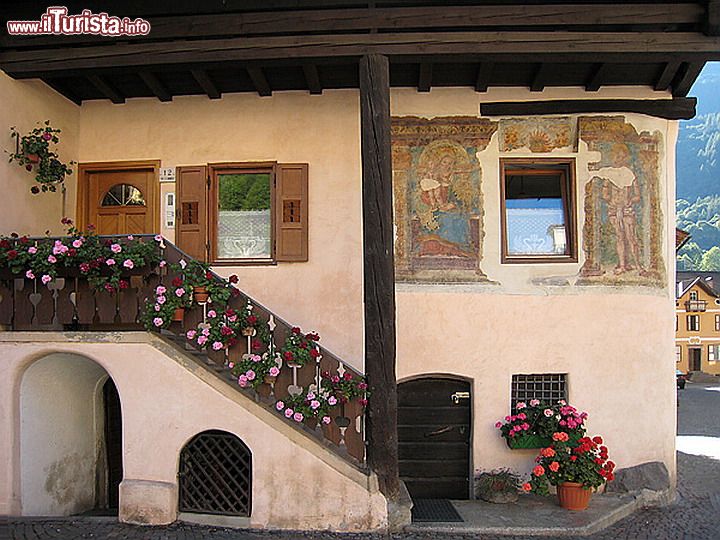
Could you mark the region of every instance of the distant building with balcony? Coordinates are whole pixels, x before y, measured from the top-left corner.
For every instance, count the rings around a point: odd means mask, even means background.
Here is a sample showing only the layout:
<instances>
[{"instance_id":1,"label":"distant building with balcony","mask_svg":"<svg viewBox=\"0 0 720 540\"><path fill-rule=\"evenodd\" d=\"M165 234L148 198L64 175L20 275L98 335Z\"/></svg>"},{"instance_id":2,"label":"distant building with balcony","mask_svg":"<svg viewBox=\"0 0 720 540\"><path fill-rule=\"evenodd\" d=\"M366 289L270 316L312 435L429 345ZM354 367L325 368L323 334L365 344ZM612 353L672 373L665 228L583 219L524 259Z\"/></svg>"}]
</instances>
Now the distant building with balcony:
<instances>
[{"instance_id":1,"label":"distant building with balcony","mask_svg":"<svg viewBox=\"0 0 720 540\"><path fill-rule=\"evenodd\" d=\"M716 290L720 283L720 272L677 272L676 328L676 358L677 368L684 371L720 374L720 293Z\"/></svg>"}]
</instances>

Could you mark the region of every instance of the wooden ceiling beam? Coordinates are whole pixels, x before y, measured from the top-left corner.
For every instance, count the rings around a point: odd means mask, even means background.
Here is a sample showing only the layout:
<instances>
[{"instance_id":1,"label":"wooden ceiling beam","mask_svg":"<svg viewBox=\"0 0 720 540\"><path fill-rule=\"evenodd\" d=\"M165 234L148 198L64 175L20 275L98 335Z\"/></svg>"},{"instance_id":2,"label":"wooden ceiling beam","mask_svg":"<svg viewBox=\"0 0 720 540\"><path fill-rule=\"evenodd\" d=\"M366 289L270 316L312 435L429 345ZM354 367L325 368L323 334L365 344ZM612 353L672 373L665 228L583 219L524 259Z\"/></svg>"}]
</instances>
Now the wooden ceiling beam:
<instances>
[{"instance_id":1,"label":"wooden ceiling beam","mask_svg":"<svg viewBox=\"0 0 720 540\"><path fill-rule=\"evenodd\" d=\"M704 31L707 36L716 36L720 35L720 0L707 0L705 23Z\"/></svg>"},{"instance_id":2,"label":"wooden ceiling beam","mask_svg":"<svg viewBox=\"0 0 720 540\"><path fill-rule=\"evenodd\" d=\"M664 91L668 90L677 73L681 66L681 62L677 61L672 61L670 62L666 62L663 69L658 78L654 86L654 90L659 91Z\"/></svg>"},{"instance_id":3,"label":"wooden ceiling beam","mask_svg":"<svg viewBox=\"0 0 720 540\"><path fill-rule=\"evenodd\" d=\"M43 82L49 86L54 90L72 102L78 105L82 105L82 100L74 91L69 89L66 84L60 81L53 79L43 79Z\"/></svg>"},{"instance_id":4,"label":"wooden ceiling beam","mask_svg":"<svg viewBox=\"0 0 720 540\"><path fill-rule=\"evenodd\" d=\"M207 95L211 99L217 99L221 98L221 94L212 80L208 74L205 70L193 69L191 73L194 79Z\"/></svg>"},{"instance_id":5,"label":"wooden ceiling beam","mask_svg":"<svg viewBox=\"0 0 720 540\"><path fill-rule=\"evenodd\" d=\"M272 96L272 91L263 71L261 67L250 66L246 68L246 69L253 83L258 94L263 97Z\"/></svg>"},{"instance_id":6,"label":"wooden ceiling beam","mask_svg":"<svg viewBox=\"0 0 720 540\"><path fill-rule=\"evenodd\" d=\"M98 75L88 75L87 78L96 89L102 93L104 97L108 99L115 104L120 104L125 103L125 97L102 77Z\"/></svg>"},{"instance_id":7,"label":"wooden ceiling beam","mask_svg":"<svg viewBox=\"0 0 720 540\"><path fill-rule=\"evenodd\" d=\"M309 93L316 95L322 94L323 91L318 69L315 64L303 64L303 71Z\"/></svg>"},{"instance_id":8,"label":"wooden ceiling beam","mask_svg":"<svg viewBox=\"0 0 720 540\"><path fill-rule=\"evenodd\" d=\"M156 75L148 71L140 71L139 74L140 77L146 85L161 102L167 102L172 101L172 96Z\"/></svg>"},{"instance_id":9,"label":"wooden ceiling beam","mask_svg":"<svg viewBox=\"0 0 720 540\"><path fill-rule=\"evenodd\" d=\"M511 60L524 55L542 63L551 58L553 62L585 61L602 56L628 56L640 62L651 62L653 56L668 60L674 57L695 58L699 61L720 60L720 37L709 37L698 33L584 32L429 32L425 33L382 33L374 34L289 36L250 38L246 37L206 40L182 40L170 42L139 42L72 48L62 47L39 50L6 50L0 54L0 67L12 76L22 78L31 73L67 72L82 69L137 67L156 65L192 64L294 59L359 57L365 54L380 53L395 57L444 55L453 57L472 56L504 55Z\"/></svg>"},{"instance_id":10,"label":"wooden ceiling beam","mask_svg":"<svg viewBox=\"0 0 720 540\"><path fill-rule=\"evenodd\" d=\"M433 67L432 63L426 62L420 64L418 83L417 88L418 92L429 92L431 88L432 82L432 77Z\"/></svg>"},{"instance_id":11,"label":"wooden ceiling beam","mask_svg":"<svg viewBox=\"0 0 720 540\"><path fill-rule=\"evenodd\" d=\"M487 92L494 68L494 63L492 62L482 61L479 66L476 78L475 89L476 92Z\"/></svg>"},{"instance_id":12,"label":"wooden ceiling beam","mask_svg":"<svg viewBox=\"0 0 720 540\"><path fill-rule=\"evenodd\" d=\"M612 64L604 63L597 63L594 67L591 75L585 85L585 91L592 92L598 91L605 81L608 73L611 71Z\"/></svg>"},{"instance_id":13,"label":"wooden ceiling beam","mask_svg":"<svg viewBox=\"0 0 720 540\"><path fill-rule=\"evenodd\" d=\"M607 113L637 113L671 120L690 119L695 116L697 98L676 97L671 99L589 99L507 102L480 103L480 112L482 116L524 116L558 114Z\"/></svg>"},{"instance_id":14,"label":"wooden ceiling beam","mask_svg":"<svg viewBox=\"0 0 720 540\"><path fill-rule=\"evenodd\" d=\"M379 8L313 9L300 10L290 9L268 10L264 5L262 11L239 13L223 13L147 16L152 26L151 39L156 40L217 37L228 35L228 28L232 28L244 36L312 33L369 32L432 28L506 27L523 28L543 26L556 28L586 26L596 30L601 26L627 25L670 28L679 25L712 28L712 21L716 21L717 0L709 0L707 10L700 2L688 3L636 3L594 4L587 1L557 5L512 5L446 6L441 9L431 6ZM4 35L0 37L0 47L35 47L47 45L104 42L107 38L85 34L73 36L45 36L21 37ZM7 12L7 19L12 20L12 14ZM128 41L137 41L131 37Z\"/></svg>"},{"instance_id":15,"label":"wooden ceiling beam","mask_svg":"<svg viewBox=\"0 0 720 540\"><path fill-rule=\"evenodd\" d=\"M673 96L679 97L686 96L690 89L702 70L704 63L702 62L685 62L680 68L671 84Z\"/></svg>"},{"instance_id":16,"label":"wooden ceiling beam","mask_svg":"<svg viewBox=\"0 0 720 540\"><path fill-rule=\"evenodd\" d=\"M539 92L543 91L547 83L550 79L552 75L553 68L550 64L546 63L540 63L537 68L534 74L533 79L530 85L530 92Z\"/></svg>"}]
</instances>

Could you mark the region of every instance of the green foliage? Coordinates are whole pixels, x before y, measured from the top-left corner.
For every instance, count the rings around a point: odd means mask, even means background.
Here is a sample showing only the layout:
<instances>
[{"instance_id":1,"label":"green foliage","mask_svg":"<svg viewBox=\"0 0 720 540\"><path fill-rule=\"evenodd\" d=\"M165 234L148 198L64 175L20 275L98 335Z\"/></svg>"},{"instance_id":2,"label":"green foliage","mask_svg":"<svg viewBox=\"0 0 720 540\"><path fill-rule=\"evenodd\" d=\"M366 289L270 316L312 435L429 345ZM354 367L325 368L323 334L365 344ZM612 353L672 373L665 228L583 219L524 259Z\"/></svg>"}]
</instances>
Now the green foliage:
<instances>
[{"instance_id":1,"label":"green foliage","mask_svg":"<svg viewBox=\"0 0 720 540\"><path fill-rule=\"evenodd\" d=\"M720 271L720 247L715 246L703 254L700 267L700 270L705 271Z\"/></svg>"},{"instance_id":2,"label":"green foliage","mask_svg":"<svg viewBox=\"0 0 720 540\"><path fill-rule=\"evenodd\" d=\"M238 174L234 175L221 175L219 185L220 210L264 210L270 208L270 178L268 174Z\"/></svg>"},{"instance_id":3,"label":"green foliage","mask_svg":"<svg viewBox=\"0 0 720 540\"><path fill-rule=\"evenodd\" d=\"M63 182L66 175L72 174L71 166L76 162L70 161L67 165L59 160L58 154L53 151L50 145L58 144L61 130L52 128L48 119L43 126L36 127L29 134L21 136L14 126L10 130L11 136L17 140L18 150L10 154L9 163L14 161L29 172L35 172L35 180L39 185L31 186L31 191L34 195L40 192L56 191L58 184Z\"/></svg>"},{"instance_id":4,"label":"green foliage","mask_svg":"<svg viewBox=\"0 0 720 540\"><path fill-rule=\"evenodd\" d=\"M713 248L720 245L720 195L711 195L697 199L692 203L684 199L676 200L677 226L690 234L692 239L679 251L677 258L678 269L685 270L711 270L714 257L703 260L706 253Z\"/></svg>"}]
</instances>

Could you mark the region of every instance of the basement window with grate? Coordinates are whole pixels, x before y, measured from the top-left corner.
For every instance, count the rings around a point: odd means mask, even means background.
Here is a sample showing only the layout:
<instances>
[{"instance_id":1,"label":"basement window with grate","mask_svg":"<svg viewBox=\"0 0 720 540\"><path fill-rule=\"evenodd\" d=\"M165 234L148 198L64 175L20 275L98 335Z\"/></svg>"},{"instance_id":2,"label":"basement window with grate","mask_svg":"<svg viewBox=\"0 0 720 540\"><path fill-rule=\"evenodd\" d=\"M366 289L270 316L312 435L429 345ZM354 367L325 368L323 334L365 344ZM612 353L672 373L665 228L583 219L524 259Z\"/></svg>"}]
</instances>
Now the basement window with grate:
<instances>
[{"instance_id":1,"label":"basement window with grate","mask_svg":"<svg viewBox=\"0 0 720 540\"><path fill-rule=\"evenodd\" d=\"M518 402L528 402L533 399L537 399L546 403L554 403L560 400L567 400L567 374L516 374L512 376L511 399L511 409L513 409Z\"/></svg>"}]
</instances>

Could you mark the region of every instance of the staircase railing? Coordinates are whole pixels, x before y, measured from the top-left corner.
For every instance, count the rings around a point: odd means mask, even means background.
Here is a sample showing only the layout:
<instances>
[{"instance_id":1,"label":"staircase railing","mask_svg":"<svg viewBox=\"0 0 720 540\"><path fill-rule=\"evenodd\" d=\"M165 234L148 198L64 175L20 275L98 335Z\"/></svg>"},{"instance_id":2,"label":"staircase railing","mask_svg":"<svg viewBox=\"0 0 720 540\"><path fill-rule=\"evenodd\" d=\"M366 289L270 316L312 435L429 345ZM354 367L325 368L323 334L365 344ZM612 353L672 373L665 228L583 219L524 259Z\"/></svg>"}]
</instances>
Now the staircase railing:
<instances>
[{"instance_id":1,"label":"staircase railing","mask_svg":"<svg viewBox=\"0 0 720 540\"><path fill-rule=\"evenodd\" d=\"M153 299L157 285L168 284L183 273L176 266L182 261L188 262L192 259L169 241L157 244L158 258L166 263L129 270L123 274L123 286L111 292L93 289L85 275L71 268L58 268L56 277L46 284L37 277L30 279L22 274L14 274L0 264L0 324L5 330L22 331L118 331L142 330L141 319L147 298ZM320 388L322 375L342 378L345 372L362 379L362 374L320 345L320 356L300 367L281 360L276 379L261 384L256 390L239 386L229 367L240 362L244 354L249 353L250 339L238 339L235 344L216 351L209 348L203 352L207 362L212 364L215 372L229 383L284 418L274 405L310 388ZM314 418L305 418L302 423L287 419L289 423L321 441L329 448L361 466L365 463L364 408L357 399L333 406L329 413L330 423L319 422ZM240 290L227 304L238 313L250 306L259 323L266 326L269 338L262 349L251 351L257 354L279 350L294 327ZM194 303L186 310L183 322L173 322L167 330L174 341L187 351L198 348L196 343L185 339L186 333L207 319L207 314L212 305ZM33 244L64 239L43 237L24 240ZM135 235L136 239L149 242L153 237L149 235ZM101 238L124 240L123 236ZM214 274L216 280L223 279Z\"/></svg>"}]
</instances>

